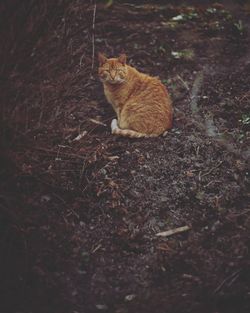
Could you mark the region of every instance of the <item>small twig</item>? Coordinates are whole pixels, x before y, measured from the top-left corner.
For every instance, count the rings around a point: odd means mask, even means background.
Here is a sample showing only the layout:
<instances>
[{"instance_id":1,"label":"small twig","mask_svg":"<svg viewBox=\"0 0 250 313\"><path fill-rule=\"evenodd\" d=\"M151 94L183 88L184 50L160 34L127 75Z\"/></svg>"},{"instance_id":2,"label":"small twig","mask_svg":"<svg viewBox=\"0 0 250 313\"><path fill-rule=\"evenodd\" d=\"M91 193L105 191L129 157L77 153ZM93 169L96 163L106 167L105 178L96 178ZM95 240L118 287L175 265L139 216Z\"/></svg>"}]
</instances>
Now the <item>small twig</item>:
<instances>
[{"instance_id":1,"label":"small twig","mask_svg":"<svg viewBox=\"0 0 250 313\"><path fill-rule=\"evenodd\" d=\"M219 167L220 167L220 165L224 162L222 161L218 162L218 164L214 167L212 168L207 172L200 176L201 178L207 176L208 175L213 171Z\"/></svg>"},{"instance_id":2,"label":"small twig","mask_svg":"<svg viewBox=\"0 0 250 313\"><path fill-rule=\"evenodd\" d=\"M88 136L94 132L99 126L100 125L97 125L91 129L88 133L87 136ZM110 120L111 119L116 118L115 114L114 116L111 117L113 118L108 118L104 120L103 119L103 123Z\"/></svg>"},{"instance_id":3,"label":"small twig","mask_svg":"<svg viewBox=\"0 0 250 313\"><path fill-rule=\"evenodd\" d=\"M59 160L59 155L61 147L59 145L57 152L55 160Z\"/></svg>"},{"instance_id":4,"label":"small twig","mask_svg":"<svg viewBox=\"0 0 250 313\"><path fill-rule=\"evenodd\" d=\"M80 67L80 69L82 65L82 61L85 56L85 54L83 53L80 59L80 65L79 63Z\"/></svg>"},{"instance_id":5,"label":"small twig","mask_svg":"<svg viewBox=\"0 0 250 313\"><path fill-rule=\"evenodd\" d=\"M177 77L182 83L185 88L189 93L190 91L190 89L188 85L182 78L178 73Z\"/></svg>"},{"instance_id":6,"label":"small twig","mask_svg":"<svg viewBox=\"0 0 250 313\"><path fill-rule=\"evenodd\" d=\"M94 65L95 49L95 27L96 11L96 2L94 5L93 15L92 28L92 63L91 68L93 73Z\"/></svg>"},{"instance_id":7,"label":"small twig","mask_svg":"<svg viewBox=\"0 0 250 313\"><path fill-rule=\"evenodd\" d=\"M84 131L80 133L77 137L76 137L71 141L78 141L82 139L87 133L88 132L84 130Z\"/></svg>"},{"instance_id":8,"label":"small twig","mask_svg":"<svg viewBox=\"0 0 250 313\"><path fill-rule=\"evenodd\" d=\"M94 248L93 249L91 252L93 254L99 250L102 246L102 244L99 244Z\"/></svg>"},{"instance_id":9,"label":"small twig","mask_svg":"<svg viewBox=\"0 0 250 313\"><path fill-rule=\"evenodd\" d=\"M90 121L95 124L105 126L106 128L107 124L104 123L95 119L90 118L89 121Z\"/></svg>"},{"instance_id":10,"label":"small twig","mask_svg":"<svg viewBox=\"0 0 250 313\"><path fill-rule=\"evenodd\" d=\"M69 210L69 212L79 219L79 216L72 207L69 207L66 202L61 196L54 192L53 193L54 197L55 197L59 200L64 204L65 208Z\"/></svg>"},{"instance_id":11,"label":"small twig","mask_svg":"<svg viewBox=\"0 0 250 313\"><path fill-rule=\"evenodd\" d=\"M85 160L85 157L84 157L80 155L71 153L66 153L62 152L60 153L61 157L67 157L74 158ZM33 149L46 153L51 154L56 154L57 156L58 152L59 151L56 151L40 147L33 147Z\"/></svg>"},{"instance_id":12,"label":"small twig","mask_svg":"<svg viewBox=\"0 0 250 313\"><path fill-rule=\"evenodd\" d=\"M234 217L238 217L246 214L250 212L250 209L248 209L244 210L244 211L240 213L232 212L232 214Z\"/></svg>"},{"instance_id":13,"label":"small twig","mask_svg":"<svg viewBox=\"0 0 250 313\"><path fill-rule=\"evenodd\" d=\"M234 281L238 278L241 271L241 270L242 269L238 270L233 273L224 279L214 291L213 294L217 294L224 286L225 285L231 286Z\"/></svg>"},{"instance_id":14,"label":"small twig","mask_svg":"<svg viewBox=\"0 0 250 313\"><path fill-rule=\"evenodd\" d=\"M166 231L157 233L156 236L165 237L167 237L175 234L180 233L187 231L191 229L189 226L184 226L180 227Z\"/></svg>"}]
</instances>

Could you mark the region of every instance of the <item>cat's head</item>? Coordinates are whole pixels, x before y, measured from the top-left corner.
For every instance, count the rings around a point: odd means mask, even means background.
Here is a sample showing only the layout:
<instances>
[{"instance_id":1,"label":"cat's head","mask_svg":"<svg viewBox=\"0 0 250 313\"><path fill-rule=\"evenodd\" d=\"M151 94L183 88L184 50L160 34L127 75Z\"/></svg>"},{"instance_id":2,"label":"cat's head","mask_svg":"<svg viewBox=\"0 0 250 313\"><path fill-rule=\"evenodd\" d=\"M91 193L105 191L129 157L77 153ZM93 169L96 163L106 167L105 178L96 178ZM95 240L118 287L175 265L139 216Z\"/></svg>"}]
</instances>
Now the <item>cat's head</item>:
<instances>
[{"instance_id":1,"label":"cat's head","mask_svg":"<svg viewBox=\"0 0 250 313\"><path fill-rule=\"evenodd\" d=\"M105 83L114 84L120 84L126 82L127 78L126 54L122 54L117 58L109 58L111 59L106 58L103 54L99 53L98 56L99 63L99 67L98 72L100 80Z\"/></svg>"}]
</instances>

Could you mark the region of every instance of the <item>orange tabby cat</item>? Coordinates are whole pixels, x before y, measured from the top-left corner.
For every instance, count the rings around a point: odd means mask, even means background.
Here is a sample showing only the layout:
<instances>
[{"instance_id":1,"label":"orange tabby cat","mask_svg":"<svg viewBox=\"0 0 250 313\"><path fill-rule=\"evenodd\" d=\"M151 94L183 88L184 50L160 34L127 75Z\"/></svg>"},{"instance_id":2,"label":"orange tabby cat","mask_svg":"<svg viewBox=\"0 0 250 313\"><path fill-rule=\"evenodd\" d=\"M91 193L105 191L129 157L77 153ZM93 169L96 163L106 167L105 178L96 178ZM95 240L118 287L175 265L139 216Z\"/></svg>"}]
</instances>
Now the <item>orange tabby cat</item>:
<instances>
[{"instance_id":1,"label":"orange tabby cat","mask_svg":"<svg viewBox=\"0 0 250 313\"><path fill-rule=\"evenodd\" d=\"M112 134L138 138L143 137L154 137L160 135L172 127L173 111L171 101L167 91L164 85L157 78L141 73L134 68L126 64L126 55L122 54L117 58L113 58L107 59L103 54L99 53L99 76L104 86L104 92L108 101L116 112L118 121L114 118L111 124Z\"/></svg>"}]
</instances>

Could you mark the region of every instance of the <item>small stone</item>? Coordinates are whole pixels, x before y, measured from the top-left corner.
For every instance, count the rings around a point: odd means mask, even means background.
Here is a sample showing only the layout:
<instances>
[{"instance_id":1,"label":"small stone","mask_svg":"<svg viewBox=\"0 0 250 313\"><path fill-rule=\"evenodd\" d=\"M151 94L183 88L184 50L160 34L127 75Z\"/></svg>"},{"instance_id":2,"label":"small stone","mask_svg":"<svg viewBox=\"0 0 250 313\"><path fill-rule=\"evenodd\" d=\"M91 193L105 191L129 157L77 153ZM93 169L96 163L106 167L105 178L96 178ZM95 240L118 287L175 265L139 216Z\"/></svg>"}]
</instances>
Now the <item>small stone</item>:
<instances>
[{"instance_id":1,"label":"small stone","mask_svg":"<svg viewBox=\"0 0 250 313\"><path fill-rule=\"evenodd\" d=\"M45 195L41 196L41 197L40 201L44 203L49 202L51 199L52 198L48 195Z\"/></svg>"},{"instance_id":2,"label":"small stone","mask_svg":"<svg viewBox=\"0 0 250 313\"><path fill-rule=\"evenodd\" d=\"M170 199L166 196L165 195L161 195L160 197L160 201L163 202L168 202L169 200Z\"/></svg>"},{"instance_id":3,"label":"small stone","mask_svg":"<svg viewBox=\"0 0 250 313\"><path fill-rule=\"evenodd\" d=\"M138 192L134 190L130 190L129 193L129 194L132 198L137 199L141 197L141 194Z\"/></svg>"},{"instance_id":4,"label":"small stone","mask_svg":"<svg viewBox=\"0 0 250 313\"><path fill-rule=\"evenodd\" d=\"M78 294L77 290L74 290L72 293L73 298L74 297Z\"/></svg>"},{"instance_id":5,"label":"small stone","mask_svg":"<svg viewBox=\"0 0 250 313\"><path fill-rule=\"evenodd\" d=\"M131 301L137 296L134 294L130 294L126 296L125 297L125 301Z\"/></svg>"},{"instance_id":6,"label":"small stone","mask_svg":"<svg viewBox=\"0 0 250 313\"><path fill-rule=\"evenodd\" d=\"M214 231L215 233L216 229L217 231L220 225L221 224L219 220L218 220L212 225L211 230L213 233Z\"/></svg>"},{"instance_id":7,"label":"small stone","mask_svg":"<svg viewBox=\"0 0 250 313\"><path fill-rule=\"evenodd\" d=\"M96 304L96 308L99 310L107 310L108 309L107 305L103 304Z\"/></svg>"},{"instance_id":8,"label":"small stone","mask_svg":"<svg viewBox=\"0 0 250 313\"><path fill-rule=\"evenodd\" d=\"M100 170L100 174L105 175L107 174L107 170L103 168Z\"/></svg>"}]
</instances>

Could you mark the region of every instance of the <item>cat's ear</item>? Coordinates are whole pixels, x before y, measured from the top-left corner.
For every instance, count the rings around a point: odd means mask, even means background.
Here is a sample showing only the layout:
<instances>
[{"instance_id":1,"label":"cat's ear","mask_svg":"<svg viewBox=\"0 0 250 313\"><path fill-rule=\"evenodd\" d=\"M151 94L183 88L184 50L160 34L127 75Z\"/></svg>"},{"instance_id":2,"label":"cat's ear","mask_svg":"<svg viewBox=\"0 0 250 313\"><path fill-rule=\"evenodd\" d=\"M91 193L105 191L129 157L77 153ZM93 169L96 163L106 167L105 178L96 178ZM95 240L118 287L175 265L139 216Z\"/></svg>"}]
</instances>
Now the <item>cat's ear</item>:
<instances>
[{"instance_id":1,"label":"cat's ear","mask_svg":"<svg viewBox=\"0 0 250 313\"><path fill-rule=\"evenodd\" d=\"M101 66L106 63L107 59L107 57L103 54L99 52L98 55L98 59L100 66Z\"/></svg>"},{"instance_id":2,"label":"cat's ear","mask_svg":"<svg viewBox=\"0 0 250 313\"><path fill-rule=\"evenodd\" d=\"M122 54L118 57L118 61L124 65L126 64L127 57L126 54L122 53L124 54Z\"/></svg>"}]
</instances>

